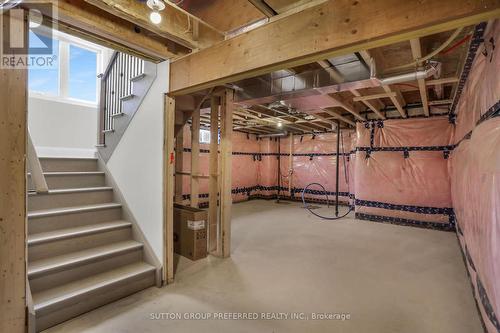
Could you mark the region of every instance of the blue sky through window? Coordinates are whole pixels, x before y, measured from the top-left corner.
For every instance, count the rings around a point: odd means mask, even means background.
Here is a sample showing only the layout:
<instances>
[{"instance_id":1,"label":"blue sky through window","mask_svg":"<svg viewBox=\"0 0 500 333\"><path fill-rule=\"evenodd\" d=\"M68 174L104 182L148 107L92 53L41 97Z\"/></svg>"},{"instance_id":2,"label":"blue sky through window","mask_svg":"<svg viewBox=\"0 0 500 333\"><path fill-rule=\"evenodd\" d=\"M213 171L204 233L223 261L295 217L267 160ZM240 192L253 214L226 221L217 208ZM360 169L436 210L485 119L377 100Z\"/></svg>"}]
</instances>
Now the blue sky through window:
<instances>
[{"instance_id":1,"label":"blue sky through window","mask_svg":"<svg viewBox=\"0 0 500 333\"><path fill-rule=\"evenodd\" d=\"M29 71L28 80L29 90L51 95L59 95L59 67L58 63L59 55L59 40L52 40L52 46L54 58L53 66L38 67L36 66L30 66ZM42 41L31 31L29 33L29 43L30 47L43 47L44 45Z\"/></svg>"},{"instance_id":2,"label":"blue sky through window","mask_svg":"<svg viewBox=\"0 0 500 333\"><path fill-rule=\"evenodd\" d=\"M70 45L69 77L69 97L81 100L96 102L97 100L96 92L97 84L97 53L72 45Z\"/></svg>"}]
</instances>

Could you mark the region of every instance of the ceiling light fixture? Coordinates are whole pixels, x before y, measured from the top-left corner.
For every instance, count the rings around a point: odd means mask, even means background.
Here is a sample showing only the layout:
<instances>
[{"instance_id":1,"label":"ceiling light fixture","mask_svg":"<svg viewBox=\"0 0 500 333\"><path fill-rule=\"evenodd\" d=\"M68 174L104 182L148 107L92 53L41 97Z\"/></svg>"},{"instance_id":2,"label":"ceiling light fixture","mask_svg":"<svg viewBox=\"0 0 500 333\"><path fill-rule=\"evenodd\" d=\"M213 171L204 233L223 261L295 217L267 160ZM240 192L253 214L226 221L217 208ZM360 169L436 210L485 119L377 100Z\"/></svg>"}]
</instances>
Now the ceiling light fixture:
<instances>
[{"instance_id":1,"label":"ceiling light fixture","mask_svg":"<svg viewBox=\"0 0 500 333\"><path fill-rule=\"evenodd\" d=\"M152 11L150 14L150 21L154 24L158 25L157 24L161 23L162 18L159 12L165 9L165 4L160 0L147 0L147 5Z\"/></svg>"}]
</instances>

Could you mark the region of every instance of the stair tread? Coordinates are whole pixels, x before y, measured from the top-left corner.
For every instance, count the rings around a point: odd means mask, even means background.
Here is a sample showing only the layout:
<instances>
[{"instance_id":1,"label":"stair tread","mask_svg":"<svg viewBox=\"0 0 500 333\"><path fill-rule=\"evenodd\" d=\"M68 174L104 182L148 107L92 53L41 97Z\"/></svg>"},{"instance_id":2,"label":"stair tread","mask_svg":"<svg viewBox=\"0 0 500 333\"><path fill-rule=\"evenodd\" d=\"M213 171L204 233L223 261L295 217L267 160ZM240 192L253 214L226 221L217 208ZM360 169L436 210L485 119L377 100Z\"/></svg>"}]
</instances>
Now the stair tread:
<instances>
[{"instance_id":1,"label":"stair tread","mask_svg":"<svg viewBox=\"0 0 500 333\"><path fill-rule=\"evenodd\" d=\"M48 307L85 294L89 292L93 291L113 285L113 284L132 277L155 270L155 267L144 262L137 262L85 278L64 285L41 291L32 295L35 311L38 311Z\"/></svg>"},{"instance_id":2,"label":"stair tread","mask_svg":"<svg viewBox=\"0 0 500 333\"><path fill-rule=\"evenodd\" d=\"M106 174L102 171L62 171L60 172L43 172L43 175L46 176L56 176L75 175L102 175ZM26 173L30 176L32 174L30 173Z\"/></svg>"},{"instance_id":3,"label":"stair tread","mask_svg":"<svg viewBox=\"0 0 500 333\"><path fill-rule=\"evenodd\" d=\"M69 253L54 257L37 260L29 263L28 266L28 277L30 277L66 267L85 263L97 259L107 257L136 249L142 248L142 243L132 240L127 240L93 248Z\"/></svg>"},{"instance_id":4,"label":"stair tread","mask_svg":"<svg viewBox=\"0 0 500 333\"><path fill-rule=\"evenodd\" d=\"M106 191L113 190L113 187L105 186L101 186L97 187L87 187L79 188L59 189L52 189L48 191L50 192L44 193L38 193L39 196L40 195L62 194L76 193L87 192L102 191ZM31 194L33 195L37 195L37 194Z\"/></svg>"},{"instance_id":5,"label":"stair tread","mask_svg":"<svg viewBox=\"0 0 500 333\"><path fill-rule=\"evenodd\" d=\"M71 160L97 160L97 158L95 157L77 157L59 156L39 156L39 159L46 159L44 160L52 159Z\"/></svg>"},{"instance_id":6,"label":"stair tread","mask_svg":"<svg viewBox=\"0 0 500 333\"><path fill-rule=\"evenodd\" d=\"M41 217L59 215L74 213L91 211L95 210L111 208L117 208L123 206L119 203L109 202L111 203L96 204L75 206L71 207L57 208L38 210L28 212L28 218Z\"/></svg>"},{"instance_id":7,"label":"stair tread","mask_svg":"<svg viewBox=\"0 0 500 333\"><path fill-rule=\"evenodd\" d=\"M81 226L70 228L60 229L52 231L33 234L28 236L28 246L42 243L65 239L75 237L91 234L127 227L132 225L131 222L119 220L118 221L104 222L100 223Z\"/></svg>"}]
</instances>

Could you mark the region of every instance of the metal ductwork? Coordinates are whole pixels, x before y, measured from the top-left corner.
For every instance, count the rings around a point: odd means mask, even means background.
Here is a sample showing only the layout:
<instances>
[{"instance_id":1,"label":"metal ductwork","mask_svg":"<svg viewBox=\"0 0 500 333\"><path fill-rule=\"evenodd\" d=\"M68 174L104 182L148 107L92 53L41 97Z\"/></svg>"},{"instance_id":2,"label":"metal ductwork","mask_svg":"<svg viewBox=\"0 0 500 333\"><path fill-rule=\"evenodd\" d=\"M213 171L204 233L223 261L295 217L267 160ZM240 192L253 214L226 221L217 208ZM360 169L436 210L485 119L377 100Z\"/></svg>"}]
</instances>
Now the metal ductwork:
<instances>
[{"instance_id":1,"label":"metal ductwork","mask_svg":"<svg viewBox=\"0 0 500 333\"><path fill-rule=\"evenodd\" d=\"M266 134L257 135L258 138L267 138L284 137L288 135L287 131L282 133L278 133Z\"/></svg>"},{"instance_id":2,"label":"metal ductwork","mask_svg":"<svg viewBox=\"0 0 500 333\"><path fill-rule=\"evenodd\" d=\"M411 81L417 81L420 79L425 79L435 74L438 70L439 63L435 62L430 62L427 68L421 70L417 70L413 72L394 76L380 79L376 77L376 73L373 65L371 71L371 78L377 80L382 85L388 85L406 82Z\"/></svg>"}]
</instances>

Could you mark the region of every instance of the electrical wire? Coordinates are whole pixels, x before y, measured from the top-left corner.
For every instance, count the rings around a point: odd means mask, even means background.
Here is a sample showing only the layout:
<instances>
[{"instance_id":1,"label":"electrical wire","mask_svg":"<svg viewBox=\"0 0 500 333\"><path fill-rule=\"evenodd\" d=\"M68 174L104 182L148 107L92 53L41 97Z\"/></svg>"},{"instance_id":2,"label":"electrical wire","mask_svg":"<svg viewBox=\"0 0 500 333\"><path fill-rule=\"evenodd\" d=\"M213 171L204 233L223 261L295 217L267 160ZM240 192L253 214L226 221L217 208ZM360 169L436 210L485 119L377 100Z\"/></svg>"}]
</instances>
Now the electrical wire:
<instances>
[{"instance_id":1,"label":"electrical wire","mask_svg":"<svg viewBox=\"0 0 500 333\"><path fill-rule=\"evenodd\" d=\"M452 34L446 41L433 51L425 56L421 58L419 58L414 61L410 63L388 69L387 70L387 71L391 71L395 70L402 69L409 67L414 67L418 66L419 63L422 63L430 59L441 52L443 50L459 35L463 28L457 28Z\"/></svg>"}]
</instances>

